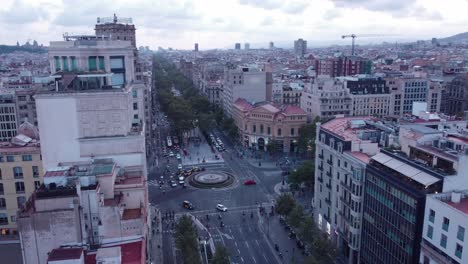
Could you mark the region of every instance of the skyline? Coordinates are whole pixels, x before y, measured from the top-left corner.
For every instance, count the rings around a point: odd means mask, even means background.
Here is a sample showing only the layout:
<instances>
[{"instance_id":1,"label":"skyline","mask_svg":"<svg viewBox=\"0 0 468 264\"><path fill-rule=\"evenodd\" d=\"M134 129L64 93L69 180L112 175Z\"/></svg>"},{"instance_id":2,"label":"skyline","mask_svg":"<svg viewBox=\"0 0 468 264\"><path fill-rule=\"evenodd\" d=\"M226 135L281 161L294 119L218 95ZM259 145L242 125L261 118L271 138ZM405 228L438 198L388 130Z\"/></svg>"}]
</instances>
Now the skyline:
<instances>
[{"instance_id":1,"label":"skyline","mask_svg":"<svg viewBox=\"0 0 468 264\"><path fill-rule=\"evenodd\" d=\"M68 0L6 0L0 8L0 25L3 29L0 33L2 44L14 45L18 41L22 43L34 39L47 46L50 41L62 40L63 33L82 34L94 34L94 27L97 17L110 17L115 13L120 17L131 17L137 29L137 46L148 46L153 49L159 47L181 49L193 49L194 43L199 43L200 50L219 48L233 48L235 43L250 43L251 48L267 47L270 40L280 47L292 47L294 40L300 38L307 40L309 48L333 44L350 45L349 39L341 39L341 35L354 33L358 35L357 44L413 41L435 37L442 38L467 31L468 19L462 14L468 7L468 0L451 0L451 6L439 0L415 1L411 2L402 0L358 0L353 2L342 0L319 0L315 1L299 0L288 1L272 0L230 0L221 2L210 0L195 1L181 0L174 1L164 0L153 3L148 0L125 1L121 0L104 0L97 3L84 2L77 6L75 1ZM359 33L373 37L359 38Z\"/></svg>"}]
</instances>

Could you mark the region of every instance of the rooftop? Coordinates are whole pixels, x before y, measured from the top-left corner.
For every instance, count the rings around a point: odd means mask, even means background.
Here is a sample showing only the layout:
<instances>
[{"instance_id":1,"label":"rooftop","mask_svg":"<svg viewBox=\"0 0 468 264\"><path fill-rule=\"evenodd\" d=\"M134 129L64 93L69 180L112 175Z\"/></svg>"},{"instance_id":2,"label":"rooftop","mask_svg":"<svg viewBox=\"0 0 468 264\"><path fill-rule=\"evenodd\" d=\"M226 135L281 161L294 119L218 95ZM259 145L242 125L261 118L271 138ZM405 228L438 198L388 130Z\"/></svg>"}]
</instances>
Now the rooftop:
<instances>
[{"instance_id":1,"label":"rooftop","mask_svg":"<svg viewBox=\"0 0 468 264\"><path fill-rule=\"evenodd\" d=\"M366 126L359 126L362 124L366 125L365 121L372 120L372 117L347 117L343 118L336 118L325 123L321 124L320 128L333 134L341 138L346 141L359 141L357 142L363 141L359 137L358 133L355 131L373 131L376 129L370 129ZM351 128L354 126L355 128Z\"/></svg>"},{"instance_id":2,"label":"rooftop","mask_svg":"<svg viewBox=\"0 0 468 264\"><path fill-rule=\"evenodd\" d=\"M83 249L81 248L57 248L59 249L54 249L49 253L48 257L48 261L58 261L67 260L80 259L83 253Z\"/></svg>"},{"instance_id":3,"label":"rooftop","mask_svg":"<svg viewBox=\"0 0 468 264\"><path fill-rule=\"evenodd\" d=\"M141 209L137 208L135 209L126 209L123 211L122 220L140 219L142 214L141 213Z\"/></svg>"},{"instance_id":4,"label":"rooftop","mask_svg":"<svg viewBox=\"0 0 468 264\"><path fill-rule=\"evenodd\" d=\"M441 200L444 202L448 205L468 215L468 197L463 197L465 198L461 198L459 203L455 203L450 200Z\"/></svg>"},{"instance_id":5,"label":"rooftop","mask_svg":"<svg viewBox=\"0 0 468 264\"><path fill-rule=\"evenodd\" d=\"M111 246L107 247L116 247L120 246L121 250L121 264L140 264L144 262L144 260L144 241L139 241L122 244L118 244ZM85 257L85 264L96 264L96 256L97 256L96 252L89 252Z\"/></svg>"},{"instance_id":6,"label":"rooftop","mask_svg":"<svg viewBox=\"0 0 468 264\"><path fill-rule=\"evenodd\" d=\"M283 109L283 113L285 113L287 115L306 115L306 112L301 108L297 106L289 105Z\"/></svg>"}]
</instances>

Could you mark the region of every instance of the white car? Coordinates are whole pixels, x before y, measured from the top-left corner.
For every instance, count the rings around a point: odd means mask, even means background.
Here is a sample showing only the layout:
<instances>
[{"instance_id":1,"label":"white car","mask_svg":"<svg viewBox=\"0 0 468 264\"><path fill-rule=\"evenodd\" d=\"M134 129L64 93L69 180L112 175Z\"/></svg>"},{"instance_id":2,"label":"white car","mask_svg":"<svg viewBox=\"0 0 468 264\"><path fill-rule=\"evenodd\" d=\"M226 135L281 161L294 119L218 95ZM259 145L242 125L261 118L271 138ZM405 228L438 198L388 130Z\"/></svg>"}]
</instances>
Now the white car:
<instances>
[{"instance_id":1,"label":"white car","mask_svg":"<svg viewBox=\"0 0 468 264\"><path fill-rule=\"evenodd\" d=\"M171 151L169 154L170 157L174 157L174 153Z\"/></svg>"},{"instance_id":2,"label":"white car","mask_svg":"<svg viewBox=\"0 0 468 264\"><path fill-rule=\"evenodd\" d=\"M227 211L227 207L225 207L225 206L221 204L217 204L216 207L216 209L220 211L225 212Z\"/></svg>"},{"instance_id":3,"label":"white car","mask_svg":"<svg viewBox=\"0 0 468 264\"><path fill-rule=\"evenodd\" d=\"M180 180L178 181L184 181L184 177L182 176L181 175L178 179Z\"/></svg>"},{"instance_id":4,"label":"white car","mask_svg":"<svg viewBox=\"0 0 468 264\"><path fill-rule=\"evenodd\" d=\"M181 159L181 155L179 154L176 155L177 159L181 160L179 159Z\"/></svg>"},{"instance_id":5,"label":"white car","mask_svg":"<svg viewBox=\"0 0 468 264\"><path fill-rule=\"evenodd\" d=\"M178 164L178 168L180 171L183 167L182 166L182 164Z\"/></svg>"}]
</instances>

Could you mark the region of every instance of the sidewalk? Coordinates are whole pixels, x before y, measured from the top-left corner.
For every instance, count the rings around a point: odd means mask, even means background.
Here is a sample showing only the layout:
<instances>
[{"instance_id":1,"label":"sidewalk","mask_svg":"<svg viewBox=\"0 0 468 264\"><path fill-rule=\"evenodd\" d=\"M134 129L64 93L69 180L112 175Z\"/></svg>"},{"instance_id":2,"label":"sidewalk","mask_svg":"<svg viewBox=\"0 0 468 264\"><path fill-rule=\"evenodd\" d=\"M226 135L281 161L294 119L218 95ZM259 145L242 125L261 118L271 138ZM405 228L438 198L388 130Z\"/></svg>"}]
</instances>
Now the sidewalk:
<instances>
[{"instance_id":1,"label":"sidewalk","mask_svg":"<svg viewBox=\"0 0 468 264\"><path fill-rule=\"evenodd\" d=\"M163 263L162 238L161 213L158 208L150 207L150 212L152 213L151 217L152 225L151 235L152 234L151 244L152 252L150 252L151 263Z\"/></svg>"}]
</instances>

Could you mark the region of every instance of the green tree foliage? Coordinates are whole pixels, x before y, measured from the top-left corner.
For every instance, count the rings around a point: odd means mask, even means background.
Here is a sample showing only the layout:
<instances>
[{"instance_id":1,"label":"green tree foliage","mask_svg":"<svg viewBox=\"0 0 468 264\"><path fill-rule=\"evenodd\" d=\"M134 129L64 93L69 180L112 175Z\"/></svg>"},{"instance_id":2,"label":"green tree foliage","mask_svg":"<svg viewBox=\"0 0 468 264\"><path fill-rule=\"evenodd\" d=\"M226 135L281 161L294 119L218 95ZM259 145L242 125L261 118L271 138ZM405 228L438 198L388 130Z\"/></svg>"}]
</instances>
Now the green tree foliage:
<instances>
[{"instance_id":1,"label":"green tree foliage","mask_svg":"<svg viewBox=\"0 0 468 264\"><path fill-rule=\"evenodd\" d=\"M211 264L228 264L230 263L229 258L230 255L227 249L223 246L217 246L216 249L215 253L211 261Z\"/></svg>"},{"instance_id":2,"label":"green tree foliage","mask_svg":"<svg viewBox=\"0 0 468 264\"><path fill-rule=\"evenodd\" d=\"M313 156L315 149L316 127L316 122L320 122L320 118L317 116L313 121L312 123L304 125L299 129L298 148L299 152L303 154L307 152L311 152Z\"/></svg>"},{"instance_id":3,"label":"green tree foliage","mask_svg":"<svg viewBox=\"0 0 468 264\"><path fill-rule=\"evenodd\" d=\"M267 147L267 151L271 154L275 154L283 152L282 151L282 146L278 141L274 140L270 140L268 143Z\"/></svg>"},{"instance_id":4,"label":"green tree foliage","mask_svg":"<svg viewBox=\"0 0 468 264\"><path fill-rule=\"evenodd\" d=\"M313 250L315 258L319 264L324 264L333 263L336 258L337 254L337 250L336 248L328 237L327 235L322 233L317 236L313 243Z\"/></svg>"},{"instance_id":5,"label":"green tree foliage","mask_svg":"<svg viewBox=\"0 0 468 264\"><path fill-rule=\"evenodd\" d=\"M194 264L201 264L201 260L199 252L198 243L198 238L197 231L190 217L188 216L182 216L179 220L175 226L175 231L174 235L176 247L180 250L183 259L183 263Z\"/></svg>"},{"instance_id":6,"label":"green tree foliage","mask_svg":"<svg viewBox=\"0 0 468 264\"><path fill-rule=\"evenodd\" d=\"M296 204L295 200L294 199L291 194L287 193L283 193L277 198L276 203L276 207L275 205L276 211L277 213L284 216L289 214L293 209Z\"/></svg>"},{"instance_id":7,"label":"green tree foliage","mask_svg":"<svg viewBox=\"0 0 468 264\"><path fill-rule=\"evenodd\" d=\"M302 236L303 241L308 245L312 245L319 231L316 226L314 222L311 218L305 218L301 225L299 229Z\"/></svg>"},{"instance_id":8,"label":"green tree foliage","mask_svg":"<svg viewBox=\"0 0 468 264\"><path fill-rule=\"evenodd\" d=\"M315 179L314 174L315 170L315 166L313 161L305 161L294 171L290 174L288 179L290 186L293 189L297 189L303 182L307 187L312 188L314 187Z\"/></svg>"},{"instance_id":9,"label":"green tree foliage","mask_svg":"<svg viewBox=\"0 0 468 264\"><path fill-rule=\"evenodd\" d=\"M305 218L303 209L301 205L297 204L296 204L287 216L287 221L291 226L295 228L299 228L304 220Z\"/></svg>"}]
</instances>

